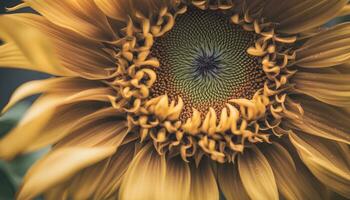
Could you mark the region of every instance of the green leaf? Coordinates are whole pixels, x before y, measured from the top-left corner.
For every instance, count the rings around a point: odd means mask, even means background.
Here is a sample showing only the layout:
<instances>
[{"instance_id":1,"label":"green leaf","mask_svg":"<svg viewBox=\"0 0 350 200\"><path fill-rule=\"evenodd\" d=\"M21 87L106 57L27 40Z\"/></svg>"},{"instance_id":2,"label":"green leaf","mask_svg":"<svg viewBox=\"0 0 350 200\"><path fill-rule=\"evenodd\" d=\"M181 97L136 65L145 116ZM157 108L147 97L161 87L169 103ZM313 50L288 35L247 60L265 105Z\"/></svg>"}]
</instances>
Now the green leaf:
<instances>
[{"instance_id":1,"label":"green leaf","mask_svg":"<svg viewBox=\"0 0 350 200\"><path fill-rule=\"evenodd\" d=\"M15 192L18 188L26 172L33 163L37 160L44 154L46 154L49 150L49 148L46 148L30 154L22 155L9 162L0 160L0 200L14 199Z\"/></svg>"},{"instance_id":2,"label":"green leaf","mask_svg":"<svg viewBox=\"0 0 350 200\"><path fill-rule=\"evenodd\" d=\"M30 104L26 102L21 103L16 105L11 109L3 115L0 118L0 137L2 137L3 136L13 128L22 117L23 115L26 111L29 108Z\"/></svg>"},{"instance_id":3,"label":"green leaf","mask_svg":"<svg viewBox=\"0 0 350 200\"><path fill-rule=\"evenodd\" d=\"M23 177L30 166L44 154L48 152L49 148L45 148L36 152L24 155L19 156L11 161L6 161L0 160L0 200L11 200L15 198L15 194L21 182ZM5 135L16 125L31 104L24 102L15 106L10 110L0 117L0 137Z\"/></svg>"},{"instance_id":4,"label":"green leaf","mask_svg":"<svg viewBox=\"0 0 350 200\"><path fill-rule=\"evenodd\" d=\"M0 170L0 199L3 200L10 200L14 199L16 188L14 184L11 180L6 173Z\"/></svg>"}]
</instances>

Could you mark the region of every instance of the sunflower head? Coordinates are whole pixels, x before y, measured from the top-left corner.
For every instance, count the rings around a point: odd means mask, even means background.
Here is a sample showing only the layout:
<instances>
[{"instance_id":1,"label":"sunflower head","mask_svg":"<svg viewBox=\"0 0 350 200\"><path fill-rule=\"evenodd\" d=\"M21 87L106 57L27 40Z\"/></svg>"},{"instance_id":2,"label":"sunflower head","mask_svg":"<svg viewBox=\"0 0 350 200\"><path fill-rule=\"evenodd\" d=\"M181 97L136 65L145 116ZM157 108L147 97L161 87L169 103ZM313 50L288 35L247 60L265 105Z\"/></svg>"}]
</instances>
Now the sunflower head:
<instances>
[{"instance_id":1,"label":"sunflower head","mask_svg":"<svg viewBox=\"0 0 350 200\"><path fill-rule=\"evenodd\" d=\"M232 161L236 152L243 152L245 146L257 143L268 142L272 127L277 125L281 119L282 107L286 98L285 92L291 86L288 82L288 78L292 76L294 72L288 68L288 64L295 57L292 45L296 40L296 36L287 36L276 34L273 23L264 23L264 18L254 18L250 16L258 13L245 11L244 5L236 7L231 3L212 5L207 3L181 2L161 9L151 17L147 17L140 14L134 22L131 18L127 23L127 31L126 35L130 40L125 40L120 44L121 52L118 65L119 69L114 81L121 93L121 97L113 99L114 107L125 110L133 131L139 132L141 141L152 143L160 154L169 152L180 153L183 160L188 161L188 157L200 157L204 154L208 155L214 160L221 162Z\"/></svg>"},{"instance_id":2,"label":"sunflower head","mask_svg":"<svg viewBox=\"0 0 350 200\"><path fill-rule=\"evenodd\" d=\"M27 0L9 11L28 6L41 14L13 14L0 17L0 35L6 42L0 49L5 56L0 57L0 65L41 71L58 76L47 80L29 82L16 90L5 111L22 98L38 93L42 94L15 129L0 141L0 157L9 159L20 153L27 152L52 144L52 151L30 169L19 194L18 199L28 199L43 193L49 198L96 199L116 198L125 199L219 199L218 184L227 199L277 199L281 196L286 199L323 199L318 189L324 187L343 196L350 196L349 141L347 119L340 122L330 116L335 115L339 120L348 117L349 97L349 25L345 23L326 30L320 26L329 20L348 13L347 0L290 0L281 2L277 0L169 0L165 1L151 0L134 1L130 0L58 1ZM55 175L51 170L63 172ZM23 30L29 34L23 37ZM11 30L13 23L17 28ZM21 136L23 130L28 132Z\"/></svg>"}]
</instances>

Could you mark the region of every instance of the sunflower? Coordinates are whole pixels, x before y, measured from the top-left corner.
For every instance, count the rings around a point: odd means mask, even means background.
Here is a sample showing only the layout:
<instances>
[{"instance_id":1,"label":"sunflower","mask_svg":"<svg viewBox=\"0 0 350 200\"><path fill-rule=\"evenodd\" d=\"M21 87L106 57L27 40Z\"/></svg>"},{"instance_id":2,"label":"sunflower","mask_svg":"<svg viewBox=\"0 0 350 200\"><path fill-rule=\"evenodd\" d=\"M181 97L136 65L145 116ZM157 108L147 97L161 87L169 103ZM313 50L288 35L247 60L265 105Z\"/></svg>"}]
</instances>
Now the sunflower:
<instances>
[{"instance_id":1,"label":"sunflower","mask_svg":"<svg viewBox=\"0 0 350 200\"><path fill-rule=\"evenodd\" d=\"M0 140L0 158L7 159L51 145L51 151L30 168L17 195L17 199L31 199L41 195L46 199L119 199L124 200L205 199L212 200L219 199L221 193L229 200L272 200L281 199L296 200L340 198L350 197L350 72L350 23L345 23L326 28L322 25L334 18L349 14L348 0L95 0L26 0L8 10L12 11L29 6L40 14L19 13L1 15L0 20L0 36L5 42L0 47L0 66L26 69L52 74L52 78L25 83L16 90L3 113L25 97L40 94L18 125Z\"/></svg>"}]
</instances>

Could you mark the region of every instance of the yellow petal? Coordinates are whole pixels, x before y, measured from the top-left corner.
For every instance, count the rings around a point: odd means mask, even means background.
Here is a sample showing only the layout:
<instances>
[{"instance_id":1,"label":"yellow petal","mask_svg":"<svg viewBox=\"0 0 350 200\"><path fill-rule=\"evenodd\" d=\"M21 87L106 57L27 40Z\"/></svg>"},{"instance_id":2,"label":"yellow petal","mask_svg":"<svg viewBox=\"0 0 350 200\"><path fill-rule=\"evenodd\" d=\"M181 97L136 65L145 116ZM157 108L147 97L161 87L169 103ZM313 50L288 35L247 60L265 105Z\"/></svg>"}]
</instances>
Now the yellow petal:
<instances>
[{"instance_id":1,"label":"yellow petal","mask_svg":"<svg viewBox=\"0 0 350 200\"><path fill-rule=\"evenodd\" d=\"M113 156L83 170L76 175L71 180L69 189L72 197L74 199L105 199L118 189L119 184L120 186L121 179L133 157L134 149L133 145L126 145L119 148Z\"/></svg>"},{"instance_id":2,"label":"yellow petal","mask_svg":"<svg viewBox=\"0 0 350 200\"><path fill-rule=\"evenodd\" d=\"M91 120L87 123L83 123L75 125L68 136L60 140L55 146L56 148L71 147L77 146L82 147L87 147L102 146L106 145L118 147L123 141L129 131L126 121L122 120L118 121L119 120L109 120L108 118L100 120Z\"/></svg>"},{"instance_id":3,"label":"yellow petal","mask_svg":"<svg viewBox=\"0 0 350 200\"><path fill-rule=\"evenodd\" d=\"M163 189L166 177L166 163L164 155L162 156L158 155L152 148L154 146L148 145L142 149L135 157L128 168L124 177L120 188L119 199L124 200L136 200L143 199L162 200Z\"/></svg>"},{"instance_id":4,"label":"yellow petal","mask_svg":"<svg viewBox=\"0 0 350 200\"><path fill-rule=\"evenodd\" d=\"M343 23L345 24L340 24L328 30L323 31L316 35L312 37L301 47L296 51L296 60L295 64L302 67L307 68L317 68L328 67L337 65L345 63L350 61L350 38L349 40L350 32L350 23Z\"/></svg>"},{"instance_id":5,"label":"yellow petal","mask_svg":"<svg viewBox=\"0 0 350 200\"><path fill-rule=\"evenodd\" d=\"M315 176L316 178L329 188L334 191L346 197L350 197L350 170L349 166L350 160L350 153L349 146L344 144L335 142L317 137L311 136L302 133L296 132L299 134L290 134L289 137L292 143L298 152L300 157L304 163Z\"/></svg>"},{"instance_id":6,"label":"yellow petal","mask_svg":"<svg viewBox=\"0 0 350 200\"><path fill-rule=\"evenodd\" d=\"M167 163L166 178L164 186L162 195L162 199L172 200L176 200L180 199L183 200L187 200L189 197L191 191L190 190L191 178L190 169L188 165L188 163L184 162L181 158L177 157L169 159L168 158Z\"/></svg>"},{"instance_id":7,"label":"yellow petal","mask_svg":"<svg viewBox=\"0 0 350 200\"><path fill-rule=\"evenodd\" d=\"M76 90L77 91L90 88L91 87L95 87L99 85L97 84L83 79L75 78L63 77L58 78L48 78L50 79L31 81L23 84L18 88L15 91L12 95L8 103L5 107L2 112L5 112L14 105L21 100L25 98L36 94L58 92L62 93L68 91L72 91Z\"/></svg>"},{"instance_id":8,"label":"yellow petal","mask_svg":"<svg viewBox=\"0 0 350 200\"><path fill-rule=\"evenodd\" d=\"M35 164L31 167L24 179L24 183L19 192L17 197L19 200L24 199L30 199L35 197L41 194L51 187L52 187L66 180L82 169L91 165L112 155L116 151L116 147L107 146L105 147L101 147L87 148L79 147L63 148L55 150L50 153Z\"/></svg>"},{"instance_id":9,"label":"yellow petal","mask_svg":"<svg viewBox=\"0 0 350 200\"><path fill-rule=\"evenodd\" d=\"M110 96L114 96L116 91L111 88L105 87L100 87L98 88L93 88L85 90L78 92L75 94L70 96L65 99L66 101L71 103L74 102L94 101L105 102L110 102Z\"/></svg>"},{"instance_id":10,"label":"yellow petal","mask_svg":"<svg viewBox=\"0 0 350 200\"><path fill-rule=\"evenodd\" d=\"M70 73L62 67L58 61L56 54L54 53L52 44L49 40L47 36L40 31L32 27L31 27L19 20L11 17L11 15L2 15L0 18L0 38L11 44L4 45L6 46L1 46L1 50L10 56L6 59L15 59L19 58L18 65L23 64L26 64L21 68L25 68L52 74L55 75L70 75ZM16 65L16 61L11 61L10 63L7 61L11 66L8 67L13 67ZM2 64L7 64L4 60ZM16 47L12 46L16 43Z\"/></svg>"},{"instance_id":11,"label":"yellow petal","mask_svg":"<svg viewBox=\"0 0 350 200\"><path fill-rule=\"evenodd\" d=\"M11 159L18 154L24 151L25 148L34 140L39 136L42 129L53 115L55 106L62 100L63 96L51 95L47 95L39 98L29 109L17 126L6 135L0 140L0 157L4 159Z\"/></svg>"},{"instance_id":12,"label":"yellow petal","mask_svg":"<svg viewBox=\"0 0 350 200\"><path fill-rule=\"evenodd\" d=\"M53 47L58 58L63 67L71 71L71 74L78 75L90 79L102 79L111 75L110 69L115 69L115 61L113 57L104 51L105 47L103 44L97 41L89 39L69 30L58 26L52 23L43 17L35 14L23 13L18 14L12 14L8 16L11 18L22 22L34 29L40 31L48 37L52 43Z\"/></svg>"},{"instance_id":13,"label":"yellow petal","mask_svg":"<svg viewBox=\"0 0 350 200\"><path fill-rule=\"evenodd\" d=\"M72 194L68 196L71 196L73 200L74 199L87 199L91 198L91 197L102 180L106 172L108 164L109 163L111 158L108 158L79 172L78 174L73 177L69 185L69 189Z\"/></svg>"},{"instance_id":14,"label":"yellow petal","mask_svg":"<svg viewBox=\"0 0 350 200\"><path fill-rule=\"evenodd\" d=\"M269 163L268 162L265 157L256 146L244 152L244 154L238 157L238 166L240 177L249 197L255 200L267 200L265 199L273 200L277 200L279 199L277 187L274 175Z\"/></svg>"},{"instance_id":15,"label":"yellow petal","mask_svg":"<svg viewBox=\"0 0 350 200\"><path fill-rule=\"evenodd\" d=\"M268 0L264 6L262 11L262 15L266 17L273 22L277 22L279 25L279 31L286 33L293 34L302 32L307 30L321 25L327 22L333 18L337 16L337 15L347 3L347 0L340 0L336 1L330 0L283 0L281 3L281 0ZM253 7L255 3L251 3ZM258 2L260 0L254 0Z\"/></svg>"},{"instance_id":16,"label":"yellow petal","mask_svg":"<svg viewBox=\"0 0 350 200\"><path fill-rule=\"evenodd\" d=\"M114 19L121 21L127 20L128 12L129 11L130 13L130 9L129 4L127 1L128 0L94 0L95 3L102 12L108 16Z\"/></svg>"},{"instance_id":17,"label":"yellow petal","mask_svg":"<svg viewBox=\"0 0 350 200\"><path fill-rule=\"evenodd\" d=\"M219 200L219 194L218 185L217 185L213 171L211 168L209 160L207 158L203 158L200 162L198 168L197 166L193 164L190 166L191 172L191 185L190 200L201 200L206 199L215 200Z\"/></svg>"},{"instance_id":18,"label":"yellow petal","mask_svg":"<svg viewBox=\"0 0 350 200\"><path fill-rule=\"evenodd\" d=\"M238 172L237 165L232 163L228 163L228 164L219 165L218 172L218 181L221 189L224 194L225 198L228 200L250 200L250 199L242 183Z\"/></svg>"},{"instance_id":19,"label":"yellow petal","mask_svg":"<svg viewBox=\"0 0 350 200\"><path fill-rule=\"evenodd\" d=\"M8 42L0 46L0 66L2 67L13 68L17 68L29 70L35 70L35 67L21 51L16 45L14 42ZM44 69L43 69L41 70L46 70ZM48 72L47 72L45 73L50 73Z\"/></svg>"},{"instance_id":20,"label":"yellow petal","mask_svg":"<svg viewBox=\"0 0 350 200\"><path fill-rule=\"evenodd\" d=\"M300 115L300 119L290 120L286 121L285 125L290 128L301 131L305 133L313 135L348 144L350 144L350 137L349 133L350 125L349 113L344 110L323 103L310 98L304 98L298 98L298 100L301 104L304 110L304 115Z\"/></svg>"},{"instance_id":21,"label":"yellow petal","mask_svg":"<svg viewBox=\"0 0 350 200\"><path fill-rule=\"evenodd\" d=\"M119 21L124 21L128 20L128 17L131 17L132 19L136 18L141 14L144 16L148 16L152 15L157 16L161 10L162 6L165 7L164 6L167 1L151 0L94 0L95 3L102 12L108 16Z\"/></svg>"},{"instance_id":22,"label":"yellow petal","mask_svg":"<svg viewBox=\"0 0 350 200\"><path fill-rule=\"evenodd\" d=\"M35 0L24 0L25 3L31 7L53 23L64 28L68 29L95 40L109 41L113 41L116 37L109 24L105 15L99 10L94 1L66 0L55 1Z\"/></svg>"},{"instance_id":23,"label":"yellow petal","mask_svg":"<svg viewBox=\"0 0 350 200\"><path fill-rule=\"evenodd\" d=\"M40 137L38 137L29 144L24 150L25 153L35 151L51 144L57 143L61 139L70 134L74 133L74 128L84 126L89 123L99 123L98 121L102 119L106 119L112 116L116 116L119 114L112 108L98 109L99 106L93 102L88 102L84 103L65 104L59 107L52 117L40 132Z\"/></svg>"},{"instance_id":24,"label":"yellow petal","mask_svg":"<svg viewBox=\"0 0 350 200\"><path fill-rule=\"evenodd\" d=\"M267 145L262 148L262 151L270 164L275 176L278 188L280 192L286 199L291 200L301 200L299 199L308 200L321 199L319 192L314 186L310 184L310 180L304 180L300 178L304 175L300 171L300 169L297 169L293 160L291 156L288 151L279 144L275 143L271 145Z\"/></svg>"},{"instance_id":25,"label":"yellow petal","mask_svg":"<svg viewBox=\"0 0 350 200\"><path fill-rule=\"evenodd\" d=\"M105 172L102 176L101 182L98 184L96 190L93 195L94 199L98 200L100 199L104 199L113 195L119 188L123 177L129 165L133 158L135 151L134 145L127 145L129 144L119 147L117 153L114 155L112 157ZM83 193L87 192L86 191L85 189L81 189L82 194Z\"/></svg>"},{"instance_id":26,"label":"yellow petal","mask_svg":"<svg viewBox=\"0 0 350 200\"><path fill-rule=\"evenodd\" d=\"M348 3L347 5L343 7L341 11L338 13L337 17L339 17L346 16L350 14L350 6Z\"/></svg>"},{"instance_id":27,"label":"yellow petal","mask_svg":"<svg viewBox=\"0 0 350 200\"><path fill-rule=\"evenodd\" d=\"M331 72L326 73L322 71L318 72L317 70L312 73L306 72L299 72L293 77L293 81L296 85L296 91L302 93L306 94L326 103L329 104L340 107L350 107L350 74Z\"/></svg>"},{"instance_id":28,"label":"yellow petal","mask_svg":"<svg viewBox=\"0 0 350 200\"><path fill-rule=\"evenodd\" d=\"M129 0L130 3L131 1L131 5L134 12L137 11L141 13L145 16L156 15L161 12L161 10L164 6L165 8L165 3L168 1L150 0Z\"/></svg>"},{"instance_id":29,"label":"yellow petal","mask_svg":"<svg viewBox=\"0 0 350 200\"><path fill-rule=\"evenodd\" d=\"M54 131L62 131L63 127L56 129L51 129L50 125L60 118L53 118L56 117L61 117L56 115L59 108L63 111L65 110L65 106L69 107L67 100L77 92L92 85L88 84L76 84L79 83L85 83L72 78L71 81L55 82L52 78L53 83L47 86L40 84L34 84L36 87L28 87L32 84L25 88L31 88L33 91L22 90L17 95L17 97L23 97L23 95L34 93L41 90L50 90L53 92L45 94L38 98L26 113L16 127L0 140L0 157L7 159L11 159L18 154L29 151L34 150L44 144L48 144L66 133L59 133ZM44 137L39 139L42 134L46 133L41 131L49 129L48 134L52 136L52 132L56 133L55 137ZM91 112L91 109L98 108L90 102L90 108L81 113ZM68 80L65 78L59 78L59 80ZM79 108L85 108L81 103ZM76 87L70 87L72 88L66 86L72 86L72 84ZM45 139L49 139L50 140L42 141ZM84 101L88 102L85 98Z\"/></svg>"},{"instance_id":30,"label":"yellow petal","mask_svg":"<svg viewBox=\"0 0 350 200\"><path fill-rule=\"evenodd\" d=\"M44 199L47 200L67 200L68 198L68 193L67 188L65 183L63 183L59 185L48 190L43 195Z\"/></svg>"}]
</instances>

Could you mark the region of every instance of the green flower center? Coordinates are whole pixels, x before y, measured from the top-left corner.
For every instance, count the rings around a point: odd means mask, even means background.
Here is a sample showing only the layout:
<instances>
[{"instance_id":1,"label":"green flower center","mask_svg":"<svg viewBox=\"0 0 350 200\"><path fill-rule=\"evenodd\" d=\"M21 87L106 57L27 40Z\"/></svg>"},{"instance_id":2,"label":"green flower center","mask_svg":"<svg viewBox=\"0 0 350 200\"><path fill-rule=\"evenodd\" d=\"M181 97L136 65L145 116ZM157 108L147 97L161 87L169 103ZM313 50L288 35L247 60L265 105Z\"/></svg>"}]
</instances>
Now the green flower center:
<instances>
[{"instance_id":1,"label":"green flower center","mask_svg":"<svg viewBox=\"0 0 350 200\"><path fill-rule=\"evenodd\" d=\"M160 68L156 70L157 76L157 80L151 90L153 97L166 94L172 99L177 99L178 95L182 98L185 104L184 111L185 109L184 118L189 117L192 112L192 107L205 114L211 106L219 113L229 99L234 99L243 98L250 99L258 89L262 88L266 77L260 65L257 57L250 56L246 51L249 47L254 45L257 35L253 32L249 32L245 30L239 25L231 24L229 16L217 11L201 10L193 7L189 7L187 12L177 17L174 27L166 34L156 39L151 50L151 55L159 59L160 64Z\"/></svg>"}]
</instances>

